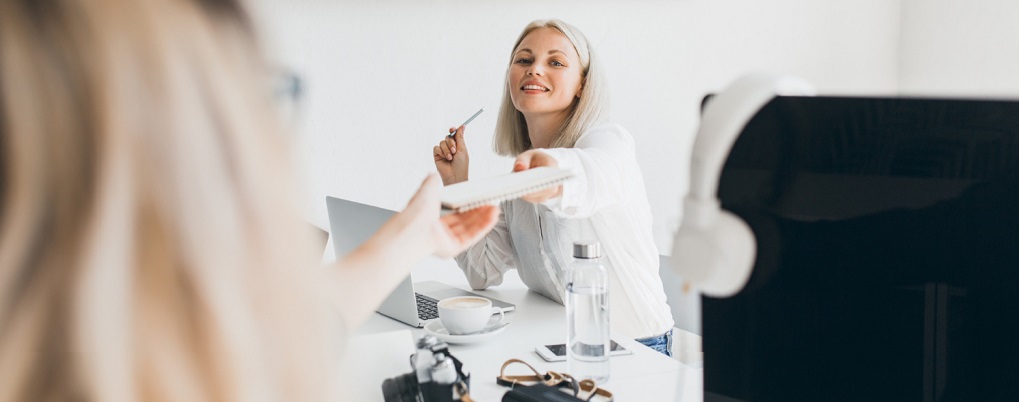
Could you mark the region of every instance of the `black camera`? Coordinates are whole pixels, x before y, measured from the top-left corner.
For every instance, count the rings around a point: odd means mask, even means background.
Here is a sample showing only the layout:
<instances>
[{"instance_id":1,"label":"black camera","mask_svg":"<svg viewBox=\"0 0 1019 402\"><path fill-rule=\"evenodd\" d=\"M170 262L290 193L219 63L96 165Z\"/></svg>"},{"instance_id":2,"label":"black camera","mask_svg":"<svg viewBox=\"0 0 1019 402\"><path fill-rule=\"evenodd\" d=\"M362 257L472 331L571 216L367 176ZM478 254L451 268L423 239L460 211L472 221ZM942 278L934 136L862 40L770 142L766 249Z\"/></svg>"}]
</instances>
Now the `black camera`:
<instances>
[{"instance_id":1,"label":"black camera","mask_svg":"<svg viewBox=\"0 0 1019 402\"><path fill-rule=\"evenodd\" d=\"M430 335L425 335L418 340L416 353L410 355L411 372L384 380L381 384L385 402L458 402L469 392L469 375L464 372L462 363L449 353L447 344Z\"/></svg>"}]
</instances>

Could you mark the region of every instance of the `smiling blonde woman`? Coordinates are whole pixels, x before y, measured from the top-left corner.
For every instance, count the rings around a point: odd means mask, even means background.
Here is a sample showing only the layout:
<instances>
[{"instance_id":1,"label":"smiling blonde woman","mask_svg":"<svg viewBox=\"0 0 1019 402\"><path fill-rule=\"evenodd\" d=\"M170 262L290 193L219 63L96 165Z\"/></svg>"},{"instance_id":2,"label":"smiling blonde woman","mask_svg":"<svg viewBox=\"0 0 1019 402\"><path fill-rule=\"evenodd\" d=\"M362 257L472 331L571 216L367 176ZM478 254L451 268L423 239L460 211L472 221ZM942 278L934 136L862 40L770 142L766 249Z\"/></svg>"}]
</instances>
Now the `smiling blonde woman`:
<instances>
[{"instance_id":1,"label":"smiling blonde woman","mask_svg":"<svg viewBox=\"0 0 1019 402\"><path fill-rule=\"evenodd\" d=\"M504 94L495 133L494 150L501 155L515 157L514 172L540 166L556 166L573 171L575 177L560 186L503 203L498 225L480 242L455 258L473 288L482 289L502 283L504 273L514 268L531 291L563 304L565 269L572 260L572 243L581 240L598 240L602 245L609 274L610 294L610 320L613 332L632 337L666 355L670 355L673 321L658 272L659 256L652 234L652 218L632 136L623 127L606 121L607 99L601 63L584 35L577 28L558 20L537 20L526 26L513 47L506 74ZM442 141L432 149L436 167L445 185L467 180L469 160L462 127L450 129L455 135Z\"/></svg>"}]
</instances>

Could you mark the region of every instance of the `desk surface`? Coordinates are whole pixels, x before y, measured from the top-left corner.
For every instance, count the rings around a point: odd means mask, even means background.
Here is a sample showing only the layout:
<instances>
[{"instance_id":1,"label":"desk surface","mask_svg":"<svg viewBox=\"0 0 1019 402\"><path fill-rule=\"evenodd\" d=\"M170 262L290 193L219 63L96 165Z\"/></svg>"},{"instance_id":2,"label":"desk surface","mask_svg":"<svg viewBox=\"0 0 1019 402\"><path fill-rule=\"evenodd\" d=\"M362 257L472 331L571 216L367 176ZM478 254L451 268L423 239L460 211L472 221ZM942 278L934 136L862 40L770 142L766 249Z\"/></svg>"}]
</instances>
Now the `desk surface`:
<instances>
[{"instance_id":1,"label":"desk surface","mask_svg":"<svg viewBox=\"0 0 1019 402\"><path fill-rule=\"evenodd\" d=\"M507 389L496 384L495 379L503 362L512 358L523 359L540 371L567 371L565 362L545 362L533 351L536 345L562 343L565 337L565 307L527 290L514 271L507 274L503 284L477 293L510 302L517 306L515 311L506 314L506 321L511 324L499 335L483 343L464 345L450 345L450 350L471 371L471 394L475 401L499 401ZM413 340L425 332L376 313L366 324L356 331L350 342L345 356L344 393L348 400L369 401L382 401L381 381L410 371L408 357L413 351ZM613 338L635 353L611 358L610 380L601 386L615 394L616 401L654 400L659 401L703 401L702 369L686 366L633 340ZM415 281L434 280L465 289L470 289L462 273L452 260L431 259L413 272Z\"/></svg>"}]
</instances>

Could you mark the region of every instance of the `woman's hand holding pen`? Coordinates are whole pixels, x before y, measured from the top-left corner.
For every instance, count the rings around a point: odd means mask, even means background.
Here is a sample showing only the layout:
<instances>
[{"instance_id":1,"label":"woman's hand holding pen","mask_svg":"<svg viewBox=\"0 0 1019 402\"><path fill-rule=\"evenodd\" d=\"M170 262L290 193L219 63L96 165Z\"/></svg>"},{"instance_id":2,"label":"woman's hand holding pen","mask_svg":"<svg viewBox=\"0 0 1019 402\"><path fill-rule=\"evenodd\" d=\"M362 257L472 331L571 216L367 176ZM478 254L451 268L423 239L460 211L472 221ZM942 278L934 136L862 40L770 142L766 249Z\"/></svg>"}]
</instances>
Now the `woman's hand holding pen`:
<instances>
[{"instance_id":1,"label":"woman's hand holding pen","mask_svg":"<svg viewBox=\"0 0 1019 402\"><path fill-rule=\"evenodd\" d=\"M457 128L450 128L450 135L443 139L438 145L433 148L433 155L436 168L444 185L448 185L468 180L468 174L469 156L464 139L464 125Z\"/></svg>"},{"instance_id":2,"label":"woman's hand holding pen","mask_svg":"<svg viewBox=\"0 0 1019 402\"><path fill-rule=\"evenodd\" d=\"M537 167L558 167L558 163L554 158L547 154L538 150L528 150L518 155L514 163L513 172L522 171ZM520 198L526 201L533 203L540 203L558 197L562 195L562 184L554 187L531 193Z\"/></svg>"}]
</instances>

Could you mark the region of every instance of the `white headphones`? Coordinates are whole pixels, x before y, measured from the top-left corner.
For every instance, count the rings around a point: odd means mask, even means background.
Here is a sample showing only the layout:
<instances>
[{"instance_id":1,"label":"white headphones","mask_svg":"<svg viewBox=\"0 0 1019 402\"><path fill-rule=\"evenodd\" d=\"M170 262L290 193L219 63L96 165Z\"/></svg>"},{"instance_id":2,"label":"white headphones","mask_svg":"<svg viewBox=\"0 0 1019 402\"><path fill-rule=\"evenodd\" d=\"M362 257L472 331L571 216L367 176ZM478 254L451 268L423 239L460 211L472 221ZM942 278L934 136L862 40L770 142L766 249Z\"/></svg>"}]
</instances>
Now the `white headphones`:
<instances>
[{"instance_id":1,"label":"white headphones","mask_svg":"<svg viewBox=\"0 0 1019 402\"><path fill-rule=\"evenodd\" d=\"M736 215L721 209L717 194L721 171L733 145L745 126L758 111L776 96L786 95L801 96L815 94L812 85L797 77L769 74L752 74L740 78L709 100L703 111L700 126L696 135L691 155L690 186L683 203L683 221L676 233L671 258L673 269L684 279L707 295L715 297L729 297L739 292L747 283L755 262L757 250L756 238L748 225Z\"/></svg>"}]
</instances>

